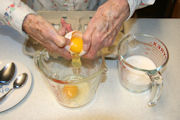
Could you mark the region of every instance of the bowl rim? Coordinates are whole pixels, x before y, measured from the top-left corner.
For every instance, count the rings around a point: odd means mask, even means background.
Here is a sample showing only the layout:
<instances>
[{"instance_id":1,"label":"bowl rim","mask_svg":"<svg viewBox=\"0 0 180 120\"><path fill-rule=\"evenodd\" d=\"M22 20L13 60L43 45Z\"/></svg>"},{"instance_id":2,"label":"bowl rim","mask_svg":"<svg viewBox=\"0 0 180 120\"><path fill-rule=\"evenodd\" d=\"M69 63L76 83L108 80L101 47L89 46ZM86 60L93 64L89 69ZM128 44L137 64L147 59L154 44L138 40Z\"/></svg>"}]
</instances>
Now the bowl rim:
<instances>
[{"instance_id":1,"label":"bowl rim","mask_svg":"<svg viewBox=\"0 0 180 120\"><path fill-rule=\"evenodd\" d=\"M120 42L118 46L118 54L119 58L118 56L118 61L121 61L130 68L140 71L151 73L151 72L154 73L154 72L156 73L157 71L161 71L167 64L169 60L169 52L167 46L163 43L165 42L163 42L158 38L154 36L149 34L139 33L130 33L126 35L125 35ZM155 40L162 44L165 49L165 50L167 53L167 57L163 64L159 66L158 66L154 69L150 70L139 68L135 66L130 64L127 62L126 61L126 60L122 54L121 56L119 52L122 45L121 45L125 40L126 42L127 38L131 37L135 38L137 36L141 36L154 39Z\"/></svg>"},{"instance_id":2,"label":"bowl rim","mask_svg":"<svg viewBox=\"0 0 180 120\"><path fill-rule=\"evenodd\" d=\"M107 67L104 56L101 56L101 59L102 61L97 71L93 73L87 77L85 77L80 80L76 81L65 81L58 79L55 78L51 75L45 74L48 72L44 72L48 69L44 70L40 68L43 68L39 66L41 65L45 66L43 64L43 60L47 60L51 57L52 57L54 56L50 55L48 51L44 49L44 50L37 52L34 57L34 62L39 71L46 77L52 81L60 84L76 84L82 82L88 81L95 78L97 76L103 74L101 73L106 73L108 69L107 68ZM59 57L61 57L60 55Z\"/></svg>"}]
</instances>

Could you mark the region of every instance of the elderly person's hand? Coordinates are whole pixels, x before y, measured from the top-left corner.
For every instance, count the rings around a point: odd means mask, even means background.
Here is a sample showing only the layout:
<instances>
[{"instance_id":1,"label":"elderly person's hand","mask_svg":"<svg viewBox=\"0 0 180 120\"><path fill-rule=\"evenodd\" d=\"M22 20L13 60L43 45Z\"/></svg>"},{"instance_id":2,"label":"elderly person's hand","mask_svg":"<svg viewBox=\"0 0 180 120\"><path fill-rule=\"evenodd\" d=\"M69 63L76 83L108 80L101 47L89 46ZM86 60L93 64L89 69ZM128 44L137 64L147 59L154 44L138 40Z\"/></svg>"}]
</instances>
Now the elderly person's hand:
<instances>
[{"instance_id":1,"label":"elderly person's hand","mask_svg":"<svg viewBox=\"0 0 180 120\"><path fill-rule=\"evenodd\" d=\"M25 19L23 23L23 30L30 36L45 47L45 48L51 52L53 52L59 54L59 55L64 57L68 59L71 57L71 56L67 50L65 50L64 46L67 44L68 40L64 38L64 34L65 36L66 32L68 32L72 31L71 26L71 25L66 23L64 20L65 19L61 19L62 28L58 31L48 22L40 16L36 15L30 14Z\"/></svg>"},{"instance_id":2,"label":"elderly person's hand","mask_svg":"<svg viewBox=\"0 0 180 120\"><path fill-rule=\"evenodd\" d=\"M84 56L91 59L94 58L98 50L99 50L104 47L110 46L113 42L122 24L127 18L129 15L130 9L129 11L129 6L127 0L109 0L97 9L97 11L89 23L87 28L84 34L83 35L84 46L83 46L85 51L87 51L87 54Z\"/></svg>"}]
</instances>

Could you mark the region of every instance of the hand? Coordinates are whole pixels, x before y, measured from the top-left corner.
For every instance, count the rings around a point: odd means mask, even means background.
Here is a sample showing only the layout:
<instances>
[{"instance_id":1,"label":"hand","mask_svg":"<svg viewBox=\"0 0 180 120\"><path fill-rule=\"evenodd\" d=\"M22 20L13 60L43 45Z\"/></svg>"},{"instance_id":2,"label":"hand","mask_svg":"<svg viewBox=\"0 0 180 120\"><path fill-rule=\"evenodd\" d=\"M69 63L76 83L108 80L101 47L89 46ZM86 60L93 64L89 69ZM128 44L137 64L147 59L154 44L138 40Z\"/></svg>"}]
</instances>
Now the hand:
<instances>
[{"instance_id":1,"label":"hand","mask_svg":"<svg viewBox=\"0 0 180 120\"><path fill-rule=\"evenodd\" d=\"M108 0L106 3L99 7L97 11L89 23L87 28L84 34L83 35L83 49L88 52L87 53L84 57L92 59L93 58L96 56L97 51L104 47L106 47L110 46L113 42L116 36L119 31L122 24L127 18L129 15L129 6L127 0Z\"/></svg>"},{"instance_id":2,"label":"hand","mask_svg":"<svg viewBox=\"0 0 180 120\"><path fill-rule=\"evenodd\" d=\"M61 19L62 28L58 31L56 31L54 27L48 22L40 16L31 14L29 14L25 19L23 23L23 28L28 35L30 36L45 47L48 51L57 53L58 54L68 59L71 57L71 56L67 50L65 50L64 46L66 45L68 40L63 37L66 33L72 31L71 25L66 23L64 20L65 19Z\"/></svg>"}]
</instances>

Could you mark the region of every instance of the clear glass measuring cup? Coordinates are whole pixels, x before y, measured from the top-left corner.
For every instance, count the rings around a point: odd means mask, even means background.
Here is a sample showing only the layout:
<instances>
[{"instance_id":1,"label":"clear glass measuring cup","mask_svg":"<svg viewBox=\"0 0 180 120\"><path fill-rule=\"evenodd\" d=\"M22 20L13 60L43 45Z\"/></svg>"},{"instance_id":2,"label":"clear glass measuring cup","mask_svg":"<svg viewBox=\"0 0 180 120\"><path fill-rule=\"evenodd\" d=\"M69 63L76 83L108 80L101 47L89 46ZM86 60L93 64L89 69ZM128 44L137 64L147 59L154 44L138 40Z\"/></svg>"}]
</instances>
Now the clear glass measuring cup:
<instances>
[{"instance_id":1,"label":"clear glass measuring cup","mask_svg":"<svg viewBox=\"0 0 180 120\"><path fill-rule=\"evenodd\" d=\"M34 57L34 61L37 67L43 74L44 78L47 82L57 99L57 100L61 105L72 108L79 107L85 105L91 101L94 97L96 93L96 91L100 83L103 79L104 74L102 73L105 73L107 69L105 63L104 58L98 58L93 60L89 60L84 58L81 58L81 62L82 64L80 69L78 69L79 71L74 73L74 69L72 66L71 60L68 60L62 57L56 56L51 54L44 50L42 51L37 53Z\"/></svg>"},{"instance_id":2,"label":"clear glass measuring cup","mask_svg":"<svg viewBox=\"0 0 180 120\"><path fill-rule=\"evenodd\" d=\"M164 43L157 38L153 36L145 34L129 34L124 37L121 41L118 47L119 60L118 67L120 73L119 75L121 84L130 91L135 92L142 92L147 90L151 88L151 96L149 101L148 104L150 106L157 104L159 98L162 91L163 83L162 75L161 74L163 71L168 61L169 57L168 49L167 48Z\"/></svg>"}]
</instances>

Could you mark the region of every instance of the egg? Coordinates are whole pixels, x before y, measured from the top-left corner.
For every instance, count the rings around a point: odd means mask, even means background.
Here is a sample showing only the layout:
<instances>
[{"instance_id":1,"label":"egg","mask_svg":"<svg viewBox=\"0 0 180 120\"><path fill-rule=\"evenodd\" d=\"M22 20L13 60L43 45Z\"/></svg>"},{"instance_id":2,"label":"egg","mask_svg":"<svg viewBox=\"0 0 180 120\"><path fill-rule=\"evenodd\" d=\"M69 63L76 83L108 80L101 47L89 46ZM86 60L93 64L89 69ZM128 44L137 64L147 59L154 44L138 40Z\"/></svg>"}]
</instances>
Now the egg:
<instances>
[{"instance_id":1,"label":"egg","mask_svg":"<svg viewBox=\"0 0 180 120\"><path fill-rule=\"evenodd\" d=\"M83 44L82 33L79 31L74 31L67 33L65 36L65 38L70 39L70 45L65 46L66 51L67 50L72 54L78 54L80 56L84 55L86 53L83 49Z\"/></svg>"},{"instance_id":2,"label":"egg","mask_svg":"<svg viewBox=\"0 0 180 120\"><path fill-rule=\"evenodd\" d=\"M63 88L63 92L66 97L70 99L75 98L78 94L78 87L74 85L65 85Z\"/></svg>"},{"instance_id":3,"label":"egg","mask_svg":"<svg viewBox=\"0 0 180 120\"><path fill-rule=\"evenodd\" d=\"M80 54L80 53L83 49L83 42L82 37L82 33L78 32L73 32L72 35L71 39L70 48L71 52L75 53L76 54Z\"/></svg>"},{"instance_id":4,"label":"egg","mask_svg":"<svg viewBox=\"0 0 180 120\"><path fill-rule=\"evenodd\" d=\"M75 85L64 85L63 89L64 103L68 105L69 106L74 107L72 106L82 105L88 101L89 100L90 90L89 84L86 82L82 82L84 83L79 83Z\"/></svg>"}]
</instances>

